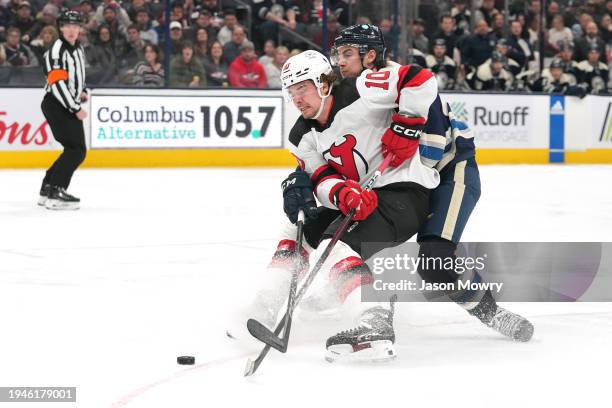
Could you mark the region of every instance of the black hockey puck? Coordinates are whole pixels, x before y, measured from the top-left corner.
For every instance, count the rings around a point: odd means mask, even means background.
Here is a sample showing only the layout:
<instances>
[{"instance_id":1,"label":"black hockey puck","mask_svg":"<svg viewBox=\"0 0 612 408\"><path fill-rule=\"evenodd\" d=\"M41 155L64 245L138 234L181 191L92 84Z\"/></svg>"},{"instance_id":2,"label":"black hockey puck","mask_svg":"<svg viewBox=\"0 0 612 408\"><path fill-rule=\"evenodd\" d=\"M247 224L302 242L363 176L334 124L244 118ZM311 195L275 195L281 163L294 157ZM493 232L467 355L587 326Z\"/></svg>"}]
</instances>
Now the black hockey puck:
<instances>
[{"instance_id":1,"label":"black hockey puck","mask_svg":"<svg viewBox=\"0 0 612 408\"><path fill-rule=\"evenodd\" d=\"M178 356L177 359L177 363L181 365L191 365L195 364L195 357L193 356Z\"/></svg>"}]
</instances>

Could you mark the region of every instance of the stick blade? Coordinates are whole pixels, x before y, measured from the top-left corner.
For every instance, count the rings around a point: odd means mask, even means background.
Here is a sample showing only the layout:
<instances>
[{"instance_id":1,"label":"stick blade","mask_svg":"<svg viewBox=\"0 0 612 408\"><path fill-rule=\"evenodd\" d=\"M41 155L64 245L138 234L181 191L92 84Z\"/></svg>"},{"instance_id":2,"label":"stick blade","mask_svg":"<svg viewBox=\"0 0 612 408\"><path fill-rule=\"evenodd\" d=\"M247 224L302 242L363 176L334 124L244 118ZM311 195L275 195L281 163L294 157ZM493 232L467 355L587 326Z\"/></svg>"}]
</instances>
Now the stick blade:
<instances>
[{"instance_id":1,"label":"stick blade","mask_svg":"<svg viewBox=\"0 0 612 408\"><path fill-rule=\"evenodd\" d=\"M244 373L245 378L254 374L257 368L254 361L248 358Z\"/></svg>"},{"instance_id":2,"label":"stick blade","mask_svg":"<svg viewBox=\"0 0 612 408\"><path fill-rule=\"evenodd\" d=\"M286 343L266 327L258 321L250 318L247 322L247 327L252 336L260 341L281 352L284 353L287 351L287 347Z\"/></svg>"}]
</instances>

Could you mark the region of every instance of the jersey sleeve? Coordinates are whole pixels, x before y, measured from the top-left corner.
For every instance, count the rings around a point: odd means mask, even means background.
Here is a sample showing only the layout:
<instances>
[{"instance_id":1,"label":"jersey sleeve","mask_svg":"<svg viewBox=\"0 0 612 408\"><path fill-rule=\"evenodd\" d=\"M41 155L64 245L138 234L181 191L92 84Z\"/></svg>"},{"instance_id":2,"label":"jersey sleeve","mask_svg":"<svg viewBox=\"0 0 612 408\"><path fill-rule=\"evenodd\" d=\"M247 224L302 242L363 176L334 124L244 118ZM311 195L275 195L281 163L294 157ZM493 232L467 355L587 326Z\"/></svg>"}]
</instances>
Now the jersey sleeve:
<instances>
[{"instance_id":1,"label":"jersey sleeve","mask_svg":"<svg viewBox=\"0 0 612 408\"><path fill-rule=\"evenodd\" d=\"M337 209L333 197L331 193L336 185L343 182L344 178L332 168L317 149L316 132L306 127L303 120L299 120L291 131L289 138L289 149L297 160L300 168L306 172L310 177L314 187L314 193L321 204L328 208Z\"/></svg>"},{"instance_id":2,"label":"jersey sleeve","mask_svg":"<svg viewBox=\"0 0 612 408\"><path fill-rule=\"evenodd\" d=\"M450 127L450 122L445 103L444 105L438 95L429 108L427 120L424 127L423 132L419 141L419 152L422 164L433 169L443 157L446 144L446 136L447 132Z\"/></svg>"}]
</instances>

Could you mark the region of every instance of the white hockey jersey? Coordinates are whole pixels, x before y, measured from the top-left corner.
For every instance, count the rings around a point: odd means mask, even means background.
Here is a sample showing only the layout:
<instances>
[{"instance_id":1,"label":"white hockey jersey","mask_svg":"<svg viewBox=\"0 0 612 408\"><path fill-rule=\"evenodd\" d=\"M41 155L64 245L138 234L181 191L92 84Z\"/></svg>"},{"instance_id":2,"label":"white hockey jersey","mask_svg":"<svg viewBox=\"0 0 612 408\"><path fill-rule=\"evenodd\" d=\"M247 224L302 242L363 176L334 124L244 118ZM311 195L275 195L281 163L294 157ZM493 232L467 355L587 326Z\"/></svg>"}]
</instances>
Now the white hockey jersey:
<instances>
[{"instance_id":1,"label":"white hockey jersey","mask_svg":"<svg viewBox=\"0 0 612 408\"><path fill-rule=\"evenodd\" d=\"M311 176L318 201L326 207L335 208L333 197L334 186L347 179L363 182L370 177L383 160L381 138L390 125L392 113L398 112L405 116L426 119L430 106L437 96L437 83L431 72L416 65L401 66L394 64L376 72L365 70L359 78L345 79L332 90L333 104L327 124L321 127L315 120L299 118L289 134L289 147L303 169ZM396 183L415 183L429 189L435 188L439 183L439 175L436 169L423 165L418 152L398 168L389 168L377 181L374 188Z\"/></svg>"}]
</instances>

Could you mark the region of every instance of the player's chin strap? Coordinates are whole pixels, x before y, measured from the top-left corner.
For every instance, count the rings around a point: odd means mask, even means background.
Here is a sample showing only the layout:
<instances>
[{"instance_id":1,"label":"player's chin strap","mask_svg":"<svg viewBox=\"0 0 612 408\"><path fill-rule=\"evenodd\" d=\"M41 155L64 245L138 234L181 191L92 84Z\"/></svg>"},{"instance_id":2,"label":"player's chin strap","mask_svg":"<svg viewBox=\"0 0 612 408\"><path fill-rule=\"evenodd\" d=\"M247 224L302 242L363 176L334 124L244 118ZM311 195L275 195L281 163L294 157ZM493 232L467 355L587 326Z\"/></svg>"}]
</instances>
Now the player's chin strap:
<instances>
[{"instance_id":1,"label":"player's chin strap","mask_svg":"<svg viewBox=\"0 0 612 408\"><path fill-rule=\"evenodd\" d=\"M321 97L321 101L320 106L317 112L311 119L315 120L318 119L321 114L322 114L325 103L326 98L328 98L331 94L333 87L333 83L329 85L329 89L327 95L323 95L321 92L321 88L317 86L317 91L319 96Z\"/></svg>"}]
</instances>

